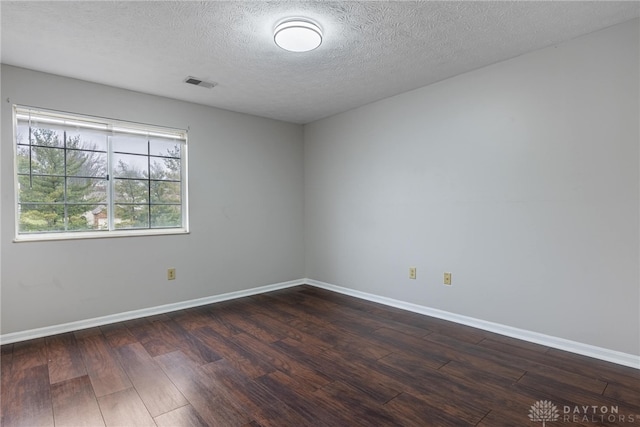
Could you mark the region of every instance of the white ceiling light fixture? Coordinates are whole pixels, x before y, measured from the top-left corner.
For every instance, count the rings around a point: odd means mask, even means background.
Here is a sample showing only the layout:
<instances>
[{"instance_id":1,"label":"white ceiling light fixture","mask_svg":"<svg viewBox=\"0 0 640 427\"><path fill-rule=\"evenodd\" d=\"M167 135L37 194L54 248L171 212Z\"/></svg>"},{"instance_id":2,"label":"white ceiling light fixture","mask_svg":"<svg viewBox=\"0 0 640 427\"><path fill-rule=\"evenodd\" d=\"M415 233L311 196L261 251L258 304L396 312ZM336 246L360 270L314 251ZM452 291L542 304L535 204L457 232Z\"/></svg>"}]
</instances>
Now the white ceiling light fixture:
<instances>
[{"instance_id":1,"label":"white ceiling light fixture","mask_svg":"<svg viewBox=\"0 0 640 427\"><path fill-rule=\"evenodd\" d=\"M322 32L318 24L306 18L289 18L277 25L274 31L274 41L282 49L293 52L305 52L313 50L319 47L322 42Z\"/></svg>"}]
</instances>

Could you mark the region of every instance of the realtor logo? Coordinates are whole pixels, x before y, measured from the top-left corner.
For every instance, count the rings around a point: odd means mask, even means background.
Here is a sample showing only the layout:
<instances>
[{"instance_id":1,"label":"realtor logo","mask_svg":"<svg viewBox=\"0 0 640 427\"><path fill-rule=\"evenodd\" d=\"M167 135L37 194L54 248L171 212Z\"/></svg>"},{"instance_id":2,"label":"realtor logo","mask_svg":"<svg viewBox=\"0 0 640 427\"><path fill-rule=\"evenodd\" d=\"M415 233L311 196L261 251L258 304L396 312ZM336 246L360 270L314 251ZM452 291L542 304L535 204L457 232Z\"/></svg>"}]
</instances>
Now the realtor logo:
<instances>
[{"instance_id":1,"label":"realtor logo","mask_svg":"<svg viewBox=\"0 0 640 427\"><path fill-rule=\"evenodd\" d=\"M557 421L560 415L557 407L550 401L543 400L535 402L531 407L529 411L529 417L532 422L542 422L542 426L545 427L546 426L546 422Z\"/></svg>"},{"instance_id":2,"label":"realtor logo","mask_svg":"<svg viewBox=\"0 0 640 427\"><path fill-rule=\"evenodd\" d=\"M545 427L547 422L555 422L577 424L595 423L601 425L608 423L635 423L640 421L640 414L620 414L618 405L573 405L575 406L564 405L559 409L553 402L546 400L541 400L534 403L530 408L528 418L533 422L542 422L542 426Z\"/></svg>"}]
</instances>

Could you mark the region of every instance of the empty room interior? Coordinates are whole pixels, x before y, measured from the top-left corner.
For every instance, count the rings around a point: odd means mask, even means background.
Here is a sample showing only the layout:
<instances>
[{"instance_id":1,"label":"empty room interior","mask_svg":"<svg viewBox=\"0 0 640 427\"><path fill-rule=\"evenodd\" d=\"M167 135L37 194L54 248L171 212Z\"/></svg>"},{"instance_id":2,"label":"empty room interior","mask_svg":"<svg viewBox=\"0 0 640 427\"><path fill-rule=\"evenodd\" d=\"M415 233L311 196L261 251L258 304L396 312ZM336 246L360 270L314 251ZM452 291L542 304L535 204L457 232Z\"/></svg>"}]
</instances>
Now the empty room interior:
<instances>
[{"instance_id":1,"label":"empty room interior","mask_svg":"<svg viewBox=\"0 0 640 427\"><path fill-rule=\"evenodd\" d=\"M0 6L0 318L1 426L496 426L537 425L625 426L640 423L640 2L181 1L1 1Z\"/></svg>"}]
</instances>

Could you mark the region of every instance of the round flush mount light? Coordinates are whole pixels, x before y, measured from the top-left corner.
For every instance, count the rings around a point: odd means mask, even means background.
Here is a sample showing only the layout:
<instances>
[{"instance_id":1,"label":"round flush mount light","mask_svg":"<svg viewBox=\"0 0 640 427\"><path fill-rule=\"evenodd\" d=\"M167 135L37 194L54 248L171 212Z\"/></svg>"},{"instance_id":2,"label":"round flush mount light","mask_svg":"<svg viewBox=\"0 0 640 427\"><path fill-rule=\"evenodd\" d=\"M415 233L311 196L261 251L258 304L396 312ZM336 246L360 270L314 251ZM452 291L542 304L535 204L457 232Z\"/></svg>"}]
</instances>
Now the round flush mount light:
<instances>
[{"instance_id":1,"label":"round flush mount light","mask_svg":"<svg viewBox=\"0 0 640 427\"><path fill-rule=\"evenodd\" d=\"M296 18L288 19L277 25L274 31L274 42L281 48L293 52L304 52L313 50L320 46L322 42L322 32L319 26L311 20Z\"/></svg>"}]
</instances>

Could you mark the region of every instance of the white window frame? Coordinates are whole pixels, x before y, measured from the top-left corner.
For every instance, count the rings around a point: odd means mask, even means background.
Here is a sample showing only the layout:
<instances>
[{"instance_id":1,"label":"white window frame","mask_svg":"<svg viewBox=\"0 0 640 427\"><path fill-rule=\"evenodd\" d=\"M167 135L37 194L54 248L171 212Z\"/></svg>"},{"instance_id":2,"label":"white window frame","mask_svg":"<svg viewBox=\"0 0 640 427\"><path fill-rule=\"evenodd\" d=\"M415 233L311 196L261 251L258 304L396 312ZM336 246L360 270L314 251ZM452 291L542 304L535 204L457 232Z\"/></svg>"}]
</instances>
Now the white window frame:
<instances>
[{"instance_id":1,"label":"white window frame","mask_svg":"<svg viewBox=\"0 0 640 427\"><path fill-rule=\"evenodd\" d=\"M13 159L15 233L14 242L85 239L100 238L189 234L188 185L188 151L187 130L171 128L113 119L59 111L14 104L12 122L14 134L12 140L14 152ZM155 228L142 228L116 229L114 225L115 212L114 208L115 204L113 195L115 178L112 173L112 165L113 149L110 138L107 138L108 173L110 177L107 181L108 230L74 231L51 231L20 233L19 201L18 132L18 116L27 111L37 116L46 118L64 125L79 125L91 129L96 129L107 133L119 132L141 135L163 137L170 137L182 141L180 153L181 173L181 215L182 223L180 227Z\"/></svg>"}]
</instances>

